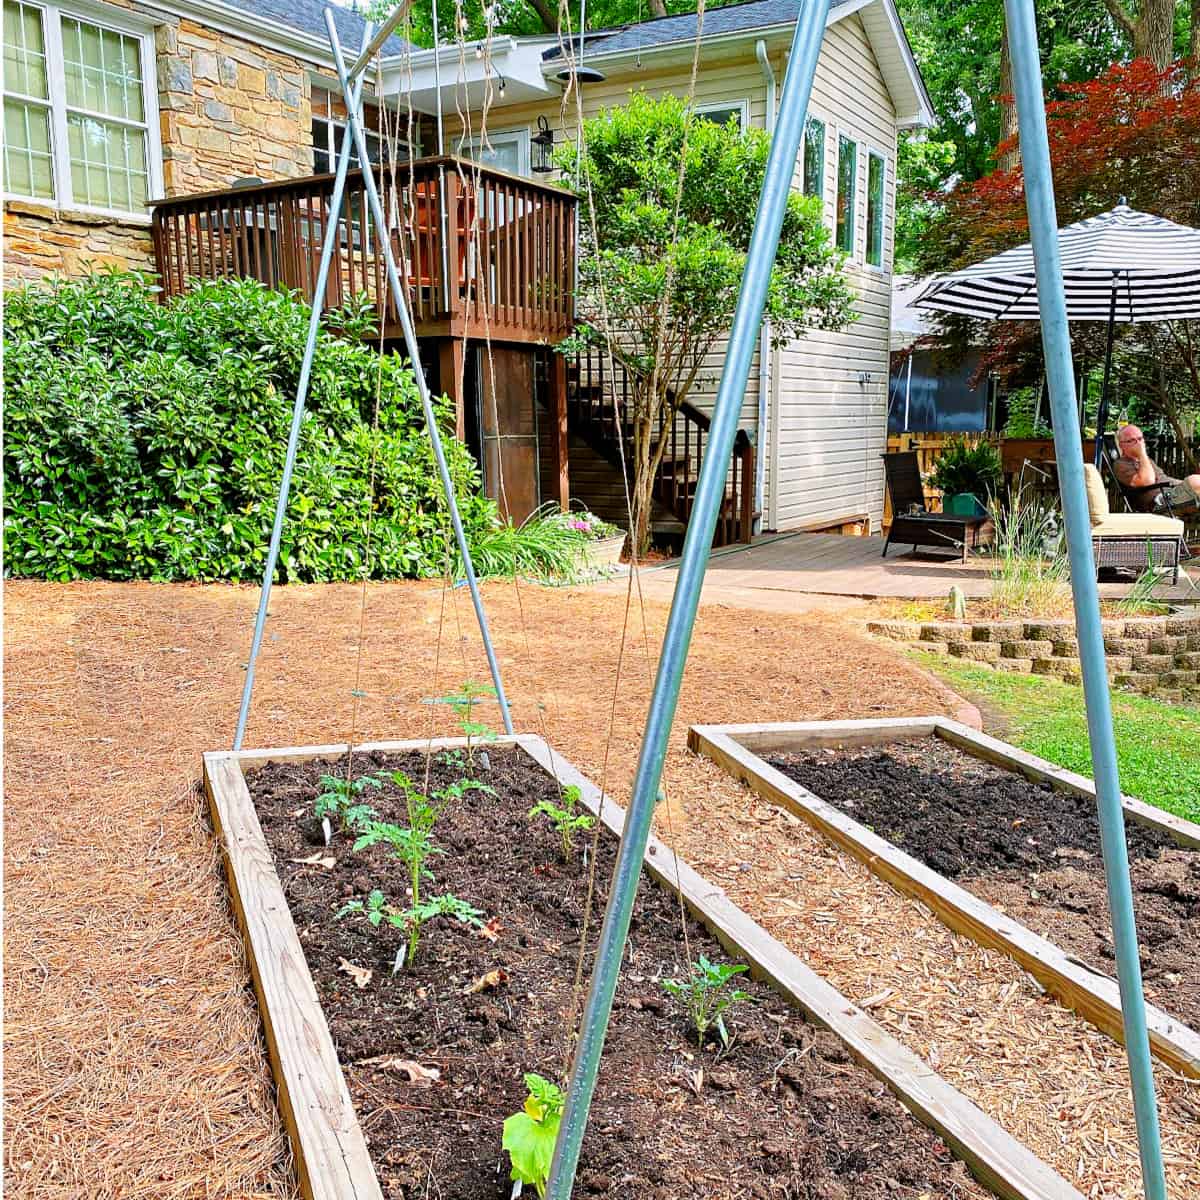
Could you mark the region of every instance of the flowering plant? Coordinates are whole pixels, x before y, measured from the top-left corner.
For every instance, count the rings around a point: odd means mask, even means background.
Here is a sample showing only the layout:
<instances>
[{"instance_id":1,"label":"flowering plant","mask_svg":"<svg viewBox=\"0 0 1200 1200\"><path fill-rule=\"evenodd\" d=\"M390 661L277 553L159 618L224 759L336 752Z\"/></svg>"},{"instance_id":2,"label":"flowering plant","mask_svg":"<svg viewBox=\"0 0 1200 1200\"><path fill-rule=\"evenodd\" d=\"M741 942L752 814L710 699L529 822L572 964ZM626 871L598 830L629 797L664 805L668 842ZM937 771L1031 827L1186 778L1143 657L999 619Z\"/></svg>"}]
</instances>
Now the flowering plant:
<instances>
[{"instance_id":1,"label":"flowering plant","mask_svg":"<svg viewBox=\"0 0 1200 1200\"><path fill-rule=\"evenodd\" d=\"M598 541L617 536L625 532L619 527L606 521L586 510L569 512L563 515L563 521L568 528L578 532L587 540Z\"/></svg>"}]
</instances>

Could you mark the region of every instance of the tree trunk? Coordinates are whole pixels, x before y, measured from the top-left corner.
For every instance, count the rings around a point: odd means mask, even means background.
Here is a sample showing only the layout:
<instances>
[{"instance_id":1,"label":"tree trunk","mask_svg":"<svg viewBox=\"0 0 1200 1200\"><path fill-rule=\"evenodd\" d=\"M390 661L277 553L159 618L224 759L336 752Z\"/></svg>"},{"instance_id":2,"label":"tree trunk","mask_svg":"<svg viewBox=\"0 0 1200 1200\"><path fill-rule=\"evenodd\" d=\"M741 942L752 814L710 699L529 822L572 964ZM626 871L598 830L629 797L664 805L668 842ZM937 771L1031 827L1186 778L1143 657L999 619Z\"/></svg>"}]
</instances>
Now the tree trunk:
<instances>
[{"instance_id":1,"label":"tree trunk","mask_svg":"<svg viewBox=\"0 0 1200 1200\"><path fill-rule=\"evenodd\" d=\"M631 549L639 561L643 558L650 545L654 478L653 441L653 397L644 394L636 397L635 404L633 459L634 467L631 494L632 518L633 526L630 532Z\"/></svg>"},{"instance_id":2,"label":"tree trunk","mask_svg":"<svg viewBox=\"0 0 1200 1200\"><path fill-rule=\"evenodd\" d=\"M1193 77L1200 72L1200 0L1191 0L1189 56L1192 61L1192 71Z\"/></svg>"},{"instance_id":3,"label":"tree trunk","mask_svg":"<svg viewBox=\"0 0 1200 1200\"><path fill-rule=\"evenodd\" d=\"M665 0L649 0L649 8L652 17L664 17L668 15L666 7Z\"/></svg>"},{"instance_id":4,"label":"tree trunk","mask_svg":"<svg viewBox=\"0 0 1200 1200\"><path fill-rule=\"evenodd\" d=\"M552 6L549 0L528 0L541 21L546 32L551 33L557 33L559 29L558 14L558 8Z\"/></svg>"},{"instance_id":5,"label":"tree trunk","mask_svg":"<svg viewBox=\"0 0 1200 1200\"><path fill-rule=\"evenodd\" d=\"M1006 21L1002 28L1000 71L1000 103L1001 107L999 140L1001 144L1018 133L1017 111L1015 102L1011 55ZM1015 143L1012 147L998 155L998 169L1009 173L1017 167L1019 160L1019 150ZM1200 5L1200 0L1194 1Z\"/></svg>"},{"instance_id":6,"label":"tree trunk","mask_svg":"<svg viewBox=\"0 0 1200 1200\"><path fill-rule=\"evenodd\" d=\"M1105 7L1131 43L1134 58L1148 58L1161 72L1173 61L1175 0L1139 0L1135 16L1120 0L1104 0ZM1196 0L1193 0L1193 18L1196 11Z\"/></svg>"}]
</instances>

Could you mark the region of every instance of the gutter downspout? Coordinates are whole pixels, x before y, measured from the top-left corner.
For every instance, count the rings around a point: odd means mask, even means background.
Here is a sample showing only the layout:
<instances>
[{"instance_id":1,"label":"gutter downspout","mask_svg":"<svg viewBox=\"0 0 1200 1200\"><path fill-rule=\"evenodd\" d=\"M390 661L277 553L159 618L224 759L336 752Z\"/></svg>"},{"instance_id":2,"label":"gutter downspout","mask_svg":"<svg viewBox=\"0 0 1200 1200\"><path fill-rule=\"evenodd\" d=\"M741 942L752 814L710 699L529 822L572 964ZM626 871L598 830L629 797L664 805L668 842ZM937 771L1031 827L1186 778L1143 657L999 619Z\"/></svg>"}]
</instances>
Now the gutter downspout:
<instances>
[{"instance_id":1,"label":"gutter downspout","mask_svg":"<svg viewBox=\"0 0 1200 1200\"><path fill-rule=\"evenodd\" d=\"M764 526L768 416L768 402L770 390L771 342L771 327L769 319L763 317L759 335L759 356L754 509L757 514L752 523L753 534L761 533ZM770 64L764 39L756 42L755 51L766 85L765 114L765 131L773 138L776 122L776 76Z\"/></svg>"}]
</instances>

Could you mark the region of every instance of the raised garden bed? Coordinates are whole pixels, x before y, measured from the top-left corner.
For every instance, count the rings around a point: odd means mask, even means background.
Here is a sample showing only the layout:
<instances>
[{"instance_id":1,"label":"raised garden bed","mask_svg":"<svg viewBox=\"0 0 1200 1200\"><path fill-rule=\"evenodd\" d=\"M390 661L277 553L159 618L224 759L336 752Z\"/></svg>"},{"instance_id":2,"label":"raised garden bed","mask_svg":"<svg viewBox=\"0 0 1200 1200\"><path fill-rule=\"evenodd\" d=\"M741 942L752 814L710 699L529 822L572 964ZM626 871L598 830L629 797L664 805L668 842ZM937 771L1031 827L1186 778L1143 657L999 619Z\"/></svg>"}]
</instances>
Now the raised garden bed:
<instances>
[{"instance_id":1,"label":"raised garden bed","mask_svg":"<svg viewBox=\"0 0 1200 1200\"><path fill-rule=\"evenodd\" d=\"M1119 992L1112 976L1111 941L1093 788L1089 781L944 718L759 726L695 727L691 747L712 757L764 795L787 806L900 890L925 902L949 926L1013 957L1051 992L1115 1037L1122 1036ZM1148 1000L1147 1015L1153 1052L1178 1070L1200 1077L1200 968L1194 950L1200 934L1200 827L1126 797L1127 826Z\"/></svg>"},{"instance_id":2,"label":"raised garden bed","mask_svg":"<svg viewBox=\"0 0 1200 1200\"><path fill-rule=\"evenodd\" d=\"M509 1165L500 1148L502 1120L523 1104L523 1071L558 1077L564 1063L587 874L581 852L563 862L558 833L527 815L538 799L558 800L559 784L579 786L582 806L598 812L599 792L537 738L521 738L490 745L488 769L474 772L498 794L470 791L449 805L435 826L437 887L470 902L491 922L487 933L440 918L426 929L416 959L393 977L391 969L401 934L333 914L375 888L401 898L405 877L377 846L354 854L352 837L335 833L328 848L312 812L321 774L337 773L341 747L205 755L206 785L228 860L236 908L243 923L284 1111L293 1138L306 1196L507 1198ZM685 866L654 840L646 854L649 873L664 886L641 890L575 1195L647 1197L866 1197L983 1194L963 1164L998 1195L1078 1199L1077 1192ZM728 1053L700 1046L660 984L687 971L676 887L707 930L689 919L690 954L750 963L762 981L745 984L753 998L730 1015L737 1034ZM430 794L463 774L439 755L462 742L433 743L384 743L355 750L354 776L403 769ZM623 813L610 800L604 803L593 932L600 918ZM366 797L383 820L401 818L403 793L389 784Z\"/></svg>"}]
</instances>

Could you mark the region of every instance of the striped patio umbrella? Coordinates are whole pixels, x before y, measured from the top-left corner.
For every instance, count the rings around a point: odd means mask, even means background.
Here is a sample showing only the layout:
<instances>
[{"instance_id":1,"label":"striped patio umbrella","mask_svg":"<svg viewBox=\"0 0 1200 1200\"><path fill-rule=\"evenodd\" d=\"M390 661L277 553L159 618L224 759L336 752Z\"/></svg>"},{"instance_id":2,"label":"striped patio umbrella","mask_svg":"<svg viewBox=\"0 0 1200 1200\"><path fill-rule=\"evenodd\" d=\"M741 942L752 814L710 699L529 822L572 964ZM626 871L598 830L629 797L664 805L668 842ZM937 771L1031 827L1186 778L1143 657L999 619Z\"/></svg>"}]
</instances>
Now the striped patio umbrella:
<instances>
[{"instance_id":1,"label":"striped patio umbrella","mask_svg":"<svg viewBox=\"0 0 1200 1200\"><path fill-rule=\"evenodd\" d=\"M1108 338L1096 444L1097 464L1106 423L1114 327L1118 323L1157 322L1200 317L1200 231L1128 207L1123 199L1115 208L1061 229L1058 234L1068 318L1074 321L1108 321ZM1035 268L1031 244L1024 244L957 272L934 278L913 306L984 320L1038 320L1039 316Z\"/></svg>"}]
</instances>

